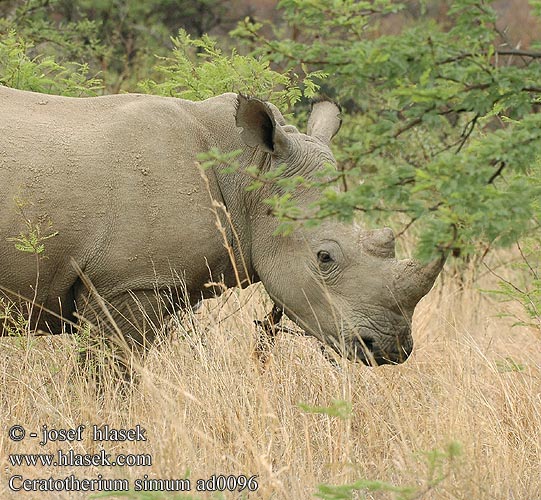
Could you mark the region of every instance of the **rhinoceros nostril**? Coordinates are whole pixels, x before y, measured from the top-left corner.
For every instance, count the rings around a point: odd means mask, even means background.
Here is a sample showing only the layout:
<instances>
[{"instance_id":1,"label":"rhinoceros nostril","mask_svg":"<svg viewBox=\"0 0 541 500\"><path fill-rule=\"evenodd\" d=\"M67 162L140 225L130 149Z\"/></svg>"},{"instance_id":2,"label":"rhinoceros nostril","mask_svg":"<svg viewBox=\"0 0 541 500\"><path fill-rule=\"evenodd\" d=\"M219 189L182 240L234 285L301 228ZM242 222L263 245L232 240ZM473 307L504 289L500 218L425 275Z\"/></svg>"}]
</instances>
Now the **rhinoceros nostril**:
<instances>
[{"instance_id":1,"label":"rhinoceros nostril","mask_svg":"<svg viewBox=\"0 0 541 500\"><path fill-rule=\"evenodd\" d=\"M378 341L369 336L360 336L356 338L354 350L356 360L361 361L365 364L373 366L389 364L400 364L407 360L412 351L412 343L401 344L398 342L394 345L384 348Z\"/></svg>"},{"instance_id":2,"label":"rhinoceros nostril","mask_svg":"<svg viewBox=\"0 0 541 500\"><path fill-rule=\"evenodd\" d=\"M355 357L359 360L366 364L371 364L371 359L374 354L374 350L376 347L375 341L371 337L366 337L358 336L355 340L354 347Z\"/></svg>"},{"instance_id":3,"label":"rhinoceros nostril","mask_svg":"<svg viewBox=\"0 0 541 500\"><path fill-rule=\"evenodd\" d=\"M370 338L361 338L361 345L366 348L369 352L373 352L374 350L374 341Z\"/></svg>"},{"instance_id":4,"label":"rhinoceros nostril","mask_svg":"<svg viewBox=\"0 0 541 500\"><path fill-rule=\"evenodd\" d=\"M400 346L399 352L402 359L402 360L406 360L411 354L413 349L413 345L411 342L409 345L405 346Z\"/></svg>"},{"instance_id":5,"label":"rhinoceros nostril","mask_svg":"<svg viewBox=\"0 0 541 500\"><path fill-rule=\"evenodd\" d=\"M382 361L380 364L399 364L404 362L408 359L411 354L413 347L412 342L404 345L398 343L394 349L380 352Z\"/></svg>"}]
</instances>

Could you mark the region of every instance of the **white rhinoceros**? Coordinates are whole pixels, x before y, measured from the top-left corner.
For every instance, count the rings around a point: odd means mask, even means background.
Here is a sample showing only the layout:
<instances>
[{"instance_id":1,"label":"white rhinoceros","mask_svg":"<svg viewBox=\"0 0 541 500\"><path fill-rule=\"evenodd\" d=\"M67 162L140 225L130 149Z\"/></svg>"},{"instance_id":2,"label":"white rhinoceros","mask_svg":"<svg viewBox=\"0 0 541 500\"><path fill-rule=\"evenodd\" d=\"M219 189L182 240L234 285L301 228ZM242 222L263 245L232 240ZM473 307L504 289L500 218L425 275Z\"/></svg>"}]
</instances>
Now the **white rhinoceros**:
<instances>
[{"instance_id":1,"label":"white rhinoceros","mask_svg":"<svg viewBox=\"0 0 541 500\"><path fill-rule=\"evenodd\" d=\"M50 333L61 332L61 317L73 320L76 310L92 322L115 323L124 336L138 345L152 340L153 330L148 324L157 322L165 307L160 292L180 297L175 307L189 306L175 291L184 287L191 305L220 291L208 281L221 281L229 287L261 281L274 302L308 332L349 358L386 364L405 361L412 349L411 320L415 305L430 290L441 268L441 262L422 265L412 260L395 260L393 232L388 228L368 231L351 225L328 221L313 230L298 229L288 236L274 236L278 222L264 202L280 189L271 183L258 190L246 190L252 181L242 168L255 165L264 172L285 164L284 176L310 176L327 164L335 162L328 143L340 127L339 108L328 100L313 104L306 135L286 123L277 108L266 102L230 93L199 102L132 94L87 98L68 98L0 88L0 291L11 298L24 297L33 300L31 325ZM238 161L241 168L234 173L223 173L223 165L206 171L208 183L202 177L196 156L214 147L225 153L242 149ZM41 239L54 231L58 233L45 241L44 259L16 249L12 237L39 229ZM221 218L231 253L216 225L217 209L212 200L224 205L231 219ZM304 207L319 196L314 188L296 192L297 201ZM7 334L9 318L2 319L0 334ZM108 305L106 314L98 296Z\"/></svg>"}]
</instances>

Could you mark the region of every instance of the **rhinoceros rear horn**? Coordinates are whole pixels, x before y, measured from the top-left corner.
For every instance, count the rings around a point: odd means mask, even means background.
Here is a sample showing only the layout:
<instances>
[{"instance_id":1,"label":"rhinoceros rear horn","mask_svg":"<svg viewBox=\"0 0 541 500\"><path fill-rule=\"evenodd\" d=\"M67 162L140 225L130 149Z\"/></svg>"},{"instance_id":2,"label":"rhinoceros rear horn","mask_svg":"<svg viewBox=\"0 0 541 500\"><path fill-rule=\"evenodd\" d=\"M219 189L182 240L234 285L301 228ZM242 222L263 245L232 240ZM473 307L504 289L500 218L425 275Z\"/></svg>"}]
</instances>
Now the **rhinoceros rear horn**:
<instances>
[{"instance_id":1,"label":"rhinoceros rear horn","mask_svg":"<svg viewBox=\"0 0 541 500\"><path fill-rule=\"evenodd\" d=\"M408 259L399 262L398 278L395 287L401 302L405 305L412 308L416 305L419 300L430 291L445 262L445 257L443 257L433 260L427 264L423 264L415 260Z\"/></svg>"},{"instance_id":2,"label":"rhinoceros rear horn","mask_svg":"<svg viewBox=\"0 0 541 500\"><path fill-rule=\"evenodd\" d=\"M340 118L341 109L337 104L322 97L321 99L313 101L312 106L311 113L308 120L307 129L307 134L311 136L319 139L326 144L329 144L331 140L339 130L341 125L341 116Z\"/></svg>"},{"instance_id":3,"label":"rhinoceros rear horn","mask_svg":"<svg viewBox=\"0 0 541 500\"><path fill-rule=\"evenodd\" d=\"M395 237L393 231L387 227L386 228L371 230L365 230L360 233L360 244L364 250L373 255L385 258L395 258Z\"/></svg>"}]
</instances>

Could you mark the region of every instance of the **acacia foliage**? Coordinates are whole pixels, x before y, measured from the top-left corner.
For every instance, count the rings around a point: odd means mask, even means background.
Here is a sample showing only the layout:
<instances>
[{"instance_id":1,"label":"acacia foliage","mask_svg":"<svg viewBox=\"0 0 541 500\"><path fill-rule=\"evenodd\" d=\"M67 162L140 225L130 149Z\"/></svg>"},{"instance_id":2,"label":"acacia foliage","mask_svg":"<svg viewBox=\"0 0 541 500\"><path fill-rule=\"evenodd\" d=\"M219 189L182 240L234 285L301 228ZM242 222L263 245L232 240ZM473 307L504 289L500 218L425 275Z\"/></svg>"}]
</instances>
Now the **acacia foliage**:
<instances>
[{"instance_id":1,"label":"acacia foliage","mask_svg":"<svg viewBox=\"0 0 541 500\"><path fill-rule=\"evenodd\" d=\"M212 29L230 26L247 14L247 8L229 9L237 4L221 0L124 0L120 1L102 0L1 0L0 5L0 36L4 36L13 29L25 42L34 45L27 54L31 58L37 56L54 58L57 62L72 61L86 64L94 74L99 72L107 93L134 90L140 80L151 77L156 55L165 55L172 47L170 37L181 27L193 34L200 36Z\"/></svg>"},{"instance_id":2,"label":"acacia foliage","mask_svg":"<svg viewBox=\"0 0 541 500\"><path fill-rule=\"evenodd\" d=\"M326 188L318 216L334 215L347 220L360 211L379 223L390 220L401 231L418 227L420 236L419 254L427 257L438 249L464 255L482 253L495 246L507 246L528 233L539 231L541 187L541 45L520 51L506 44L497 26L497 12L485 0L455 0L451 2L445 25L423 18L395 35L383 35L378 32L378 22L403 8L401 3L384 0L371 2L282 0L280 4L293 37L275 31L273 38L263 35L263 25L245 20L233 34L245 41L254 55L270 61L283 71L302 72L318 70L330 75L322 84L327 93L344 103L347 110L336 153L342 169L337 180L344 188L342 194Z\"/></svg>"},{"instance_id":3,"label":"acacia foliage","mask_svg":"<svg viewBox=\"0 0 541 500\"><path fill-rule=\"evenodd\" d=\"M89 70L87 65L73 62L58 63L53 56L29 55L34 45L29 41L25 40L18 36L15 31L11 30L4 35L0 37L0 84L13 88L51 94L58 94L77 97L84 96L95 96L102 87L102 81L98 78L89 76Z\"/></svg>"}]
</instances>

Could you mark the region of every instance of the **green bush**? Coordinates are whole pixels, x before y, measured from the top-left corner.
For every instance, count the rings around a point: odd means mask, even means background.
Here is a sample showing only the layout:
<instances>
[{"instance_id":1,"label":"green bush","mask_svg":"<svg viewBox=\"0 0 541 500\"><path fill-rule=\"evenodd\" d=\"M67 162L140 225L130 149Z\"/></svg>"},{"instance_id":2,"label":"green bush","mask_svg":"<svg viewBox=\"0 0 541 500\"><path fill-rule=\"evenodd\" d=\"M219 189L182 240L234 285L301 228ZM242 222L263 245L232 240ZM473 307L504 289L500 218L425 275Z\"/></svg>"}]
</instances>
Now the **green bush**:
<instances>
[{"instance_id":1,"label":"green bush","mask_svg":"<svg viewBox=\"0 0 541 500\"><path fill-rule=\"evenodd\" d=\"M57 94L69 96L89 96L96 95L97 91L101 89L102 83L98 78L89 77L87 65L75 63L57 63L52 56L36 56L32 58L28 55L33 46L31 42L21 38L11 29L7 34L0 36L0 84L13 88L51 94Z\"/></svg>"}]
</instances>

